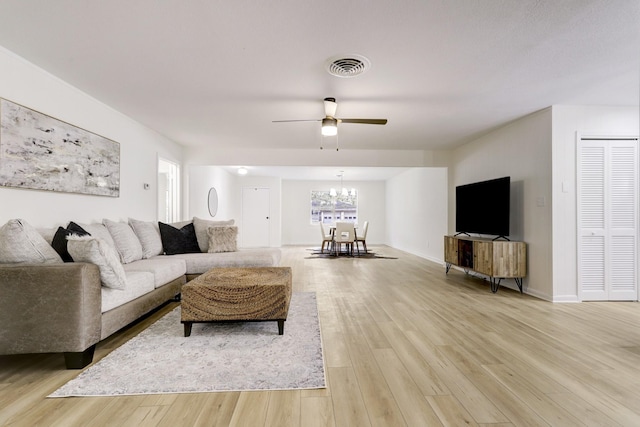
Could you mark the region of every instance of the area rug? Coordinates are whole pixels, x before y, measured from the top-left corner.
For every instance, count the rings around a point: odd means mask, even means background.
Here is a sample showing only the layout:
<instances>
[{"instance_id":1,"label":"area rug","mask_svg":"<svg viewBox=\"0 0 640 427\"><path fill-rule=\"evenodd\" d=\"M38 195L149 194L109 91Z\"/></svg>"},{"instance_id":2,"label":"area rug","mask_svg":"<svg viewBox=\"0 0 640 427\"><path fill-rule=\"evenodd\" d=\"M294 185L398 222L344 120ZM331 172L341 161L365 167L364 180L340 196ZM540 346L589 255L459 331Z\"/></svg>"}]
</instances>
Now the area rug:
<instances>
[{"instance_id":1,"label":"area rug","mask_svg":"<svg viewBox=\"0 0 640 427\"><path fill-rule=\"evenodd\" d=\"M353 255L342 253L338 256L325 250L323 254L318 247L318 249L309 249L311 252L310 256L304 258L307 259L342 259L346 258L363 259L398 259L395 257L389 257L375 253L376 252L368 251L367 252L361 251L359 255L356 250Z\"/></svg>"},{"instance_id":2,"label":"area rug","mask_svg":"<svg viewBox=\"0 0 640 427\"><path fill-rule=\"evenodd\" d=\"M234 391L312 389L325 387L325 373L316 299L315 293L295 292L292 297L283 336L278 335L277 322L246 322L194 324L191 335L185 338L183 326L180 322L180 306L175 309L47 397L101 396Z\"/></svg>"}]
</instances>

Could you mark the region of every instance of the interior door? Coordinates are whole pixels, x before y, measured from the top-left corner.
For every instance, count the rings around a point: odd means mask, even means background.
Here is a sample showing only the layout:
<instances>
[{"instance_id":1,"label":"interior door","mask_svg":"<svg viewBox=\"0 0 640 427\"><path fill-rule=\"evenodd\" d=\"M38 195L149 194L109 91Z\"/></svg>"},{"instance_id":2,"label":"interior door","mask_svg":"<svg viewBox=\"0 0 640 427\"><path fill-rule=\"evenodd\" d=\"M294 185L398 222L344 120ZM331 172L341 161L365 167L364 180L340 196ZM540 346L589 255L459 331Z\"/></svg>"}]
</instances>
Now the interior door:
<instances>
[{"instance_id":1,"label":"interior door","mask_svg":"<svg viewBox=\"0 0 640 427\"><path fill-rule=\"evenodd\" d=\"M242 227L240 231L241 243L241 247L270 247L270 188L264 188L246 187L242 189Z\"/></svg>"},{"instance_id":2,"label":"interior door","mask_svg":"<svg viewBox=\"0 0 640 427\"><path fill-rule=\"evenodd\" d=\"M580 140L578 151L578 271L579 296L581 300L638 300L637 288L637 226L638 154L637 139L585 139Z\"/></svg>"}]
</instances>

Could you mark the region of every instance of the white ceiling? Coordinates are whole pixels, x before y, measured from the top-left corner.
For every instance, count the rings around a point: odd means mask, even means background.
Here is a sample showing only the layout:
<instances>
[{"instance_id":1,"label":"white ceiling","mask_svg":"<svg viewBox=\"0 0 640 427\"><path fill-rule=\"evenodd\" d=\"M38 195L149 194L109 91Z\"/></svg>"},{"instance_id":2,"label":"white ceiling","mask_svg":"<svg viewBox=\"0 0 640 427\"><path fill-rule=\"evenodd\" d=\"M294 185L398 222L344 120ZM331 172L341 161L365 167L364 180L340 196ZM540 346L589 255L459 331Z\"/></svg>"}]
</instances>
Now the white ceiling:
<instances>
[{"instance_id":1,"label":"white ceiling","mask_svg":"<svg viewBox=\"0 0 640 427\"><path fill-rule=\"evenodd\" d=\"M76 87L177 142L188 146L250 148L315 149L320 145L319 123L271 123L283 119L320 119L323 115L323 97L337 97L339 118L388 118L387 126L341 124L339 145L344 149L414 150L451 148L514 119L555 104L639 105L640 2L636 0L407 0L390 1L340 0L309 1L119 0L99 1L73 0L1 0L0 5L0 44ZM349 79L333 77L323 67L330 56L355 53L369 57L373 67L363 75Z\"/></svg>"},{"instance_id":2,"label":"white ceiling","mask_svg":"<svg viewBox=\"0 0 640 427\"><path fill-rule=\"evenodd\" d=\"M278 177L284 180L299 180L330 181L339 182L341 174L345 184L355 181L384 181L399 174L408 170L410 168L400 167L351 167L316 166L312 167L292 166L242 166L247 169L247 176L255 176ZM225 166L223 168L228 172L235 175L241 166Z\"/></svg>"}]
</instances>

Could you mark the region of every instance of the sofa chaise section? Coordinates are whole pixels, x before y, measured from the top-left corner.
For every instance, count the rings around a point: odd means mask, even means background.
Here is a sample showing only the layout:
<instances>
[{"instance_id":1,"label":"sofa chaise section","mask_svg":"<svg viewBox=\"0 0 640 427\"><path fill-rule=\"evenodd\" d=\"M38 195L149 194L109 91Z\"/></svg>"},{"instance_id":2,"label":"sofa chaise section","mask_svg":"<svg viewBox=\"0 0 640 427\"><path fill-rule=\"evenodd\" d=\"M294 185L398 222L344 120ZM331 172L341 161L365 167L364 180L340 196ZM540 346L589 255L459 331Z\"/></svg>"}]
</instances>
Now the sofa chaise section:
<instances>
[{"instance_id":1,"label":"sofa chaise section","mask_svg":"<svg viewBox=\"0 0 640 427\"><path fill-rule=\"evenodd\" d=\"M13 354L64 352L67 368L78 368L92 359L95 345L101 338L101 284L98 266L86 263L67 263L63 264L0 264L0 314L2 321L0 332L0 354Z\"/></svg>"}]
</instances>

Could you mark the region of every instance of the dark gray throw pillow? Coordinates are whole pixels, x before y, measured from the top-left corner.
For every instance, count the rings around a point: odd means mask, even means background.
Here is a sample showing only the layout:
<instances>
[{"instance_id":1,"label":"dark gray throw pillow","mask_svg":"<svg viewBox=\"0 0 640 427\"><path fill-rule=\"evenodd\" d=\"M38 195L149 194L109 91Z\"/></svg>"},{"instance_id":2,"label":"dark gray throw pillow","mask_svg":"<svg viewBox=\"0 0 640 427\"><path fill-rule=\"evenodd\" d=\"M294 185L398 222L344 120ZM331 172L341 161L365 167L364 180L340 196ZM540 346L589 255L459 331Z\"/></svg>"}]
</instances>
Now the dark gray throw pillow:
<instances>
[{"instance_id":1,"label":"dark gray throw pillow","mask_svg":"<svg viewBox=\"0 0 640 427\"><path fill-rule=\"evenodd\" d=\"M164 251L168 255L187 253L199 253L200 251L193 223L190 223L179 229L165 223L159 222L159 228Z\"/></svg>"},{"instance_id":2,"label":"dark gray throw pillow","mask_svg":"<svg viewBox=\"0 0 640 427\"><path fill-rule=\"evenodd\" d=\"M53 238L51 245L56 251L60 256L64 262L73 262L73 260L67 249L67 236L72 234L80 236L89 235L91 234L89 233L76 223L72 221L68 225L66 229L59 226Z\"/></svg>"}]
</instances>

